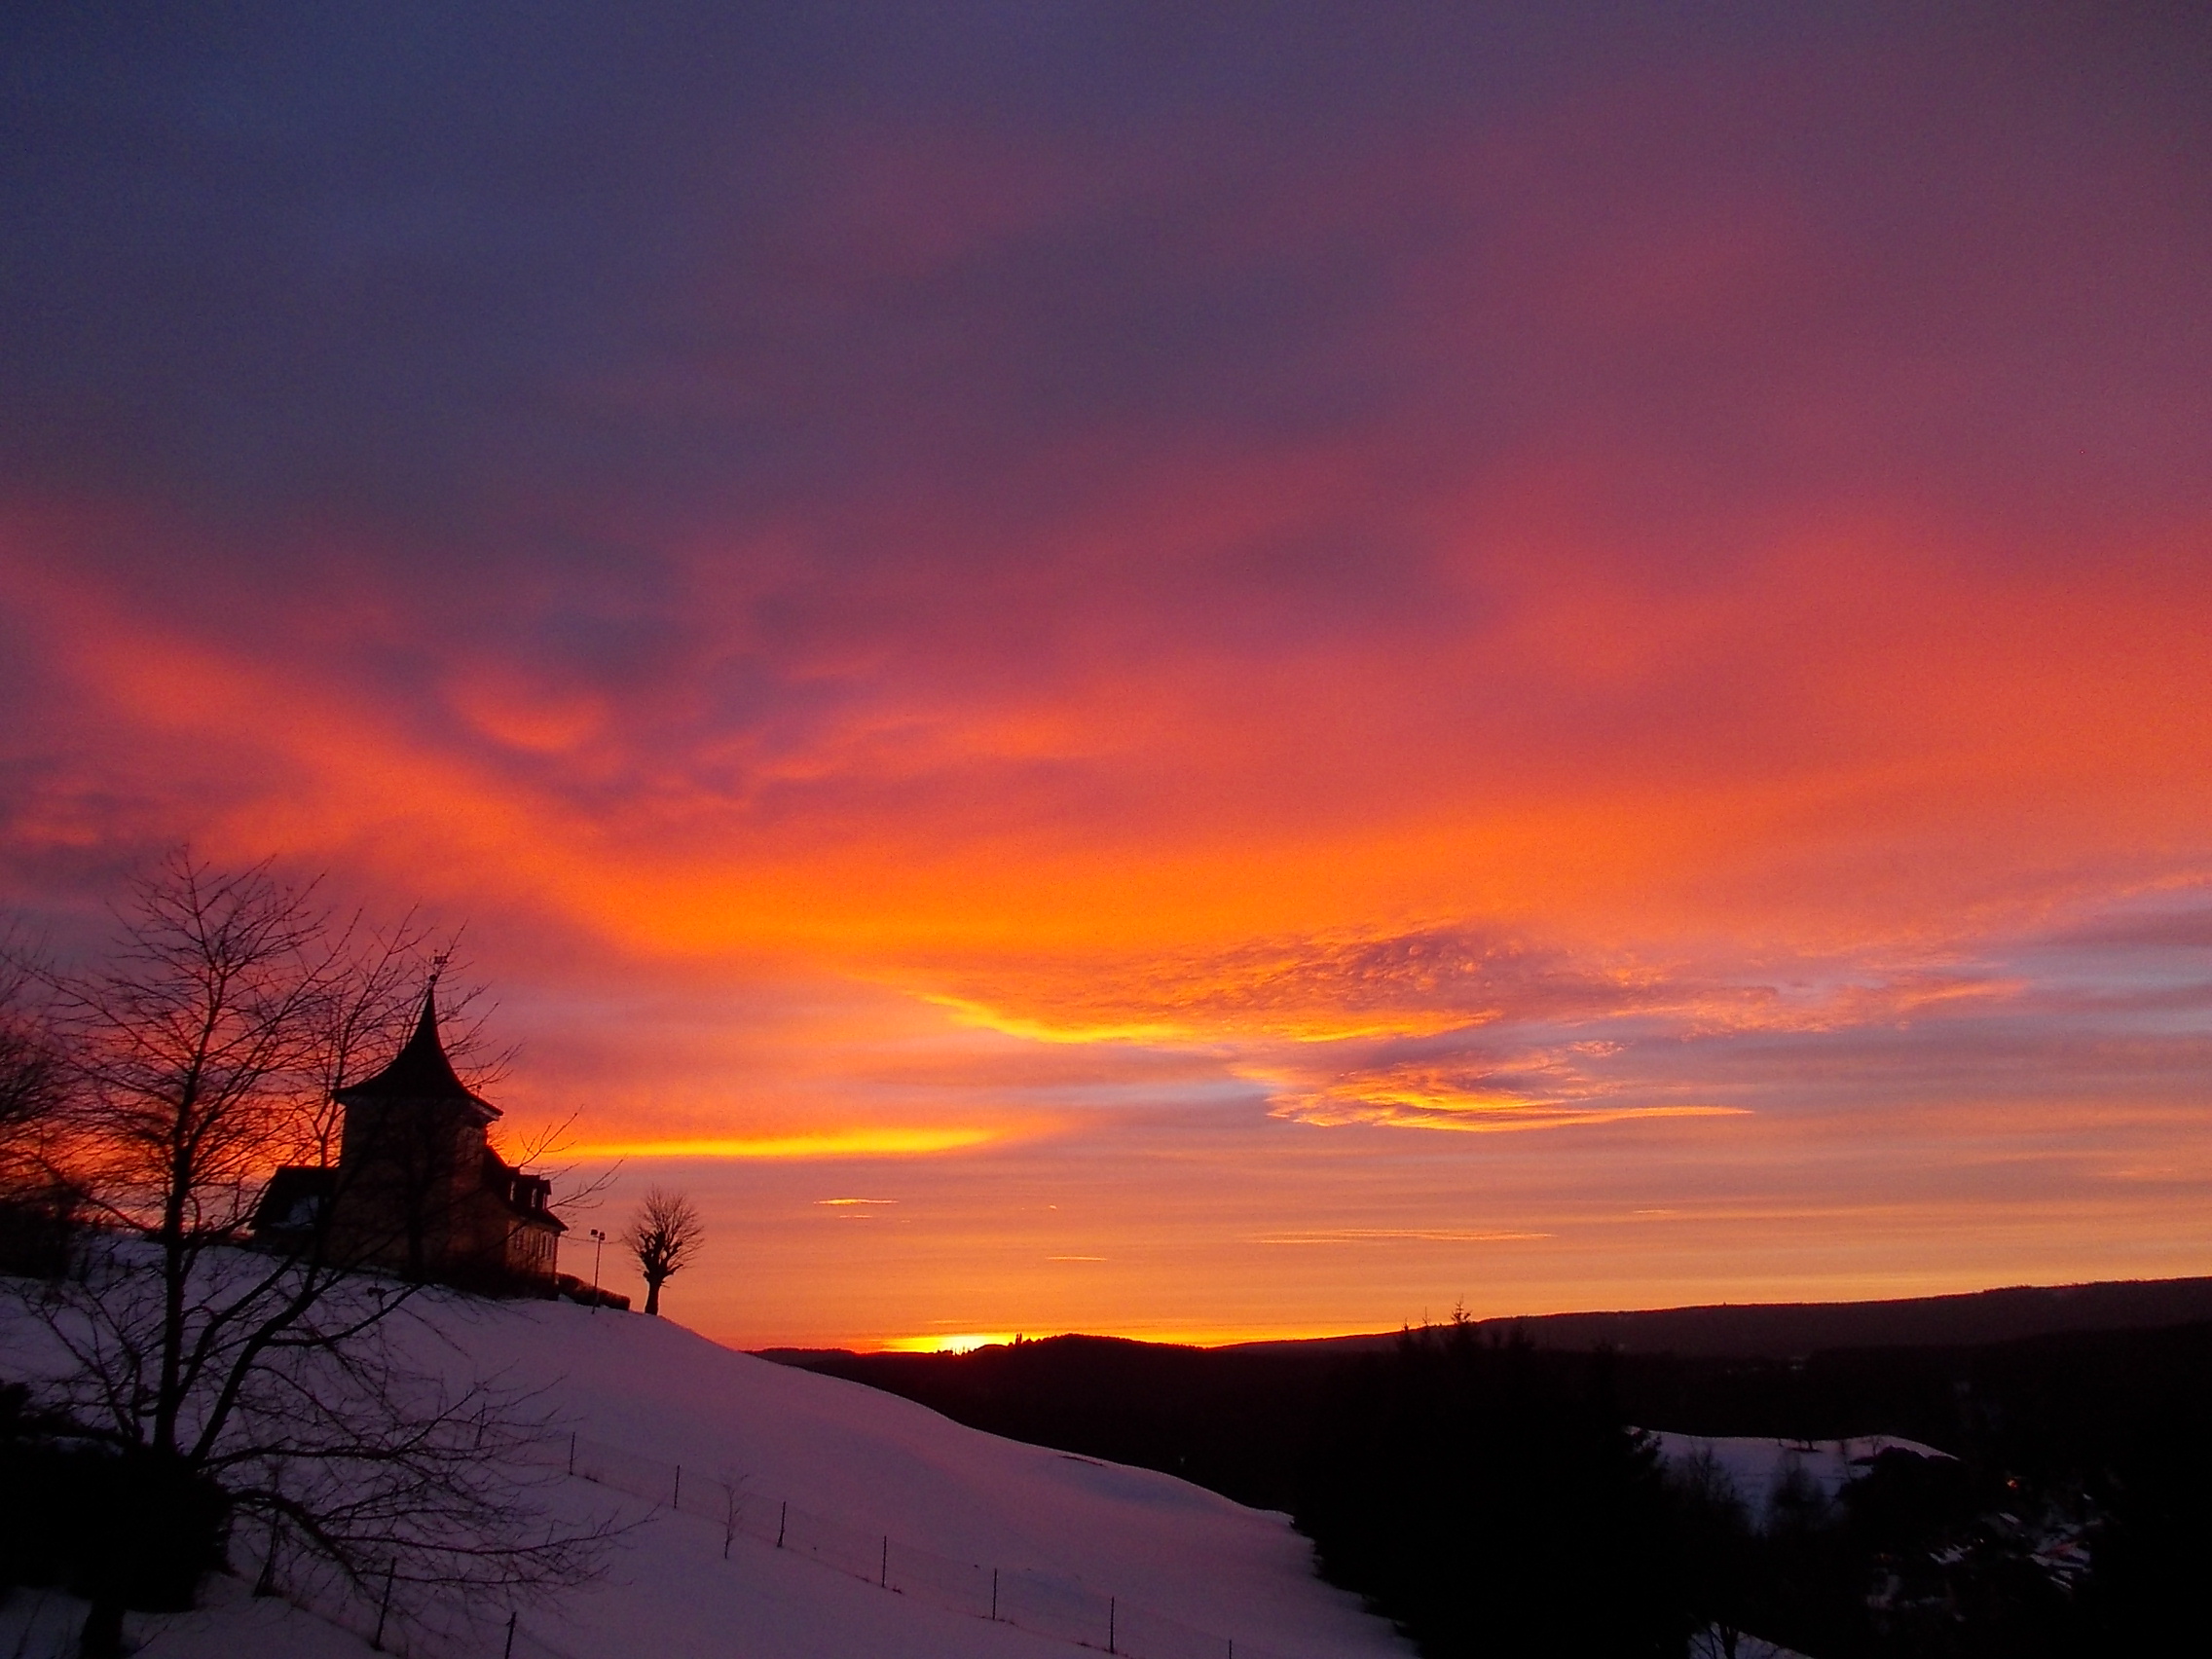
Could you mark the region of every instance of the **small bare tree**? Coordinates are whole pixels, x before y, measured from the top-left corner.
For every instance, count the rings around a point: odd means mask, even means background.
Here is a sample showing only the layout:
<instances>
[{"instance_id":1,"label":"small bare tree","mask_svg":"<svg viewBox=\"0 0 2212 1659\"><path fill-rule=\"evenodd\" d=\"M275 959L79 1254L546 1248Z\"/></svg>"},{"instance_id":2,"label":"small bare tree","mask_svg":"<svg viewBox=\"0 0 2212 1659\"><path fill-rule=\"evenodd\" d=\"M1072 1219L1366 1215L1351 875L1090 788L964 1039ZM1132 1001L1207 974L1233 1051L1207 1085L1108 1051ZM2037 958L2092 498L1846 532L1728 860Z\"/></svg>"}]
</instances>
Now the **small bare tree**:
<instances>
[{"instance_id":1,"label":"small bare tree","mask_svg":"<svg viewBox=\"0 0 2212 1659\"><path fill-rule=\"evenodd\" d=\"M19 1290L67 1362L48 1391L53 1405L116 1448L150 1492L186 1494L203 1512L257 1516L310 1563L371 1595L468 1583L496 1597L589 1574L605 1530L557 1524L529 1494L521 1455L550 1429L526 1394L493 1385L445 1385L434 1369L438 1333L417 1316L417 1287L369 1279L333 1247L326 1218L275 1250L239 1249L273 1157L312 1142L339 1060L331 1047L379 1022L391 951L318 908L313 887L283 884L267 866L223 874L179 854L129 890L115 956L87 972L46 976L61 1061L68 1161L104 1226L90 1235L68 1275ZM123 1585L96 1583L82 1648L89 1654L120 1651Z\"/></svg>"},{"instance_id":2,"label":"small bare tree","mask_svg":"<svg viewBox=\"0 0 2212 1659\"><path fill-rule=\"evenodd\" d=\"M704 1226L697 1209L687 1196L655 1186L648 1189L621 1238L636 1259L648 1291L644 1312L657 1316L662 1285L688 1264L704 1241Z\"/></svg>"}]
</instances>

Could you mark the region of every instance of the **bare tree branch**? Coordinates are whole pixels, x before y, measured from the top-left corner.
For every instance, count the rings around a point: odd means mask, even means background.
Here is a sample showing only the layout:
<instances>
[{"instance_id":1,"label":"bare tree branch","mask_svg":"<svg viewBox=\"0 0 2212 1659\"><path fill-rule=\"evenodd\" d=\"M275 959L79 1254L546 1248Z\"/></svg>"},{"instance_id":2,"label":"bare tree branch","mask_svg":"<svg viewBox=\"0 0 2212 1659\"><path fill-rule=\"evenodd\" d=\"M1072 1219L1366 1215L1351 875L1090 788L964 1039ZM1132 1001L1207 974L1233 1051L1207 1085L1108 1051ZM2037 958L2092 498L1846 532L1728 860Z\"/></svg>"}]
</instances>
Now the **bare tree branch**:
<instances>
[{"instance_id":1,"label":"bare tree branch","mask_svg":"<svg viewBox=\"0 0 2212 1659\"><path fill-rule=\"evenodd\" d=\"M553 1183L552 1207L571 1215L595 1211L623 1167L623 1161L585 1174L572 1162L554 1162L574 1145L573 1129L579 1113L572 1111L565 1117L521 1136L515 1143L512 1156L496 1146L507 1162L518 1168L529 1167Z\"/></svg>"},{"instance_id":2,"label":"bare tree branch","mask_svg":"<svg viewBox=\"0 0 2212 1659\"><path fill-rule=\"evenodd\" d=\"M16 1015L0 997L0 1104L14 1088L58 1120L68 1165L103 1225L82 1240L70 1271L45 1281L2 1280L41 1320L72 1364L47 1390L50 1404L120 1451L214 1487L230 1512L259 1515L289 1549L356 1584L377 1575L421 1592L466 1584L511 1594L594 1571L606 1529L558 1523L532 1495L531 1452L553 1432L538 1403L523 1391L483 1382L451 1392L424 1358L435 1333L416 1312L423 1288L368 1276L363 1243L336 1249L326 1216L276 1247L241 1248L262 1182L278 1156L302 1152L328 1168L337 1129L327 1108L333 1088L403 1029L433 937L411 914L389 931L327 913L313 883L286 883L267 865L224 873L178 852L129 890L117 950L92 968L64 975L22 958L0 993L26 983L42 990L50 1018L15 1049ZM86 1645L120 1639L120 1604L95 1599Z\"/></svg>"}]
</instances>

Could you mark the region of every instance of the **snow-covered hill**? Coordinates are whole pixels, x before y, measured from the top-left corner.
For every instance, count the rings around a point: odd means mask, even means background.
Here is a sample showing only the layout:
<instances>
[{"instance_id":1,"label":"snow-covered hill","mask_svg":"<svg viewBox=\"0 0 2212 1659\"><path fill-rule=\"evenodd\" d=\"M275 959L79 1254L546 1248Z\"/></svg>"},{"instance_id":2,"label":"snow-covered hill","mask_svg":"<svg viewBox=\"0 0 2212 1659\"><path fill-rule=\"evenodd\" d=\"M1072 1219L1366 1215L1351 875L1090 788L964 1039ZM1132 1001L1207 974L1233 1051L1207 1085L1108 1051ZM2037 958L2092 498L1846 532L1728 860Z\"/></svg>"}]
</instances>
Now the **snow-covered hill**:
<instances>
[{"instance_id":1,"label":"snow-covered hill","mask_svg":"<svg viewBox=\"0 0 2212 1659\"><path fill-rule=\"evenodd\" d=\"M559 1481L554 1501L571 1512L615 1514L631 1524L604 1579L523 1613L513 1658L667 1659L951 1659L972 1654L1042 1659L1079 1652L1067 1641L938 1604L958 1598L883 1588L763 1538L763 1517L784 1505L923 1558L973 1564L977 1572L1060 1595L1070 1609L1107 1605L1112 1622L1088 1640L1149 1659L1269 1654L1323 1659L1410 1653L1384 1624L1312 1575L1309 1549L1281 1517L1253 1511L1165 1475L1080 1458L973 1431L903 1399L727 1350L667 1321L561 1304L494 1304L442 1295L430 1309L421 1353L458 1382L475 1375L538 1385L587 1448L620 1449L581 1464L638 1492L657 1491L662 1472L681 1466L695 1485L682 1512L583 1477ZM180 1659L254 1659L361 1652L361 1643L267 1604L248 1604L231 1584L200 1614L136 1621L156 1654ZM697 1509L700 1486L723 1479L738 1487L752 1523L733 1539ZM65 1610L21 1595L0 1612L0 1652L37 1616L55 1629ZM503 1631L482 1632L484 1659L500 1659Z\"/></svg>"}]
</instances>

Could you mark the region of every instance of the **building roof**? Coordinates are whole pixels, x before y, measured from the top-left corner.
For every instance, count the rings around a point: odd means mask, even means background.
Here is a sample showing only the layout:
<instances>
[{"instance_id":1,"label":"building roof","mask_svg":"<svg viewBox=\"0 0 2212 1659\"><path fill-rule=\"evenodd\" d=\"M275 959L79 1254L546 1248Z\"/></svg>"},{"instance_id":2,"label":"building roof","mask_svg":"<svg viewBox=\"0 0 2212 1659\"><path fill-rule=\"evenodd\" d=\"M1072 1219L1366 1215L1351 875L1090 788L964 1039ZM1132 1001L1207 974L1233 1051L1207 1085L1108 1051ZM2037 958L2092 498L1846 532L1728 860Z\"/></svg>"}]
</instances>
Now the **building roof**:
<instances>
[{"instance_id":1,"label":"building roof","mask_svg":"<svg viewBox=\"0 0 2212 1659\"><path fill-rule=\"evenodd\" d=\"M550 1210L551 1183L549 1178L532 1174L506 1162L495 1150L487 1146L484 1154L482 1190L497 1198L519 1219L531 1225L548 1228L555 1233L567 1233L567 1225Z\"/></svg>"},{"instance_id":2,"label":"building roof","mask_svg":"<svg viewBox=\"0 0 2212 1659\"><path fill-rule=\"evenodd\" d=\"M500 1116L499 1110L467 1088L458 1077L442 1045L435 1007L435 974L426 988L415 1033L387 1066L366 1080L337 1089L334 1097L342 1103L381 1100L456 1103L469 1105L490 1119Z\"/></svg>"},{"instance_id":3,"label":"building roof","mask_svg":"<svg viewBox=\"0 0 2212 1659\"><path fill-rule=\"evenodd\" d=\"M316 1225L322 1206L327 1205L336 1193L338 1171L328 1167L281 1166L274 1174L249 1223L256 1234L310 1230Z\"/></svg>"}]
</instances>

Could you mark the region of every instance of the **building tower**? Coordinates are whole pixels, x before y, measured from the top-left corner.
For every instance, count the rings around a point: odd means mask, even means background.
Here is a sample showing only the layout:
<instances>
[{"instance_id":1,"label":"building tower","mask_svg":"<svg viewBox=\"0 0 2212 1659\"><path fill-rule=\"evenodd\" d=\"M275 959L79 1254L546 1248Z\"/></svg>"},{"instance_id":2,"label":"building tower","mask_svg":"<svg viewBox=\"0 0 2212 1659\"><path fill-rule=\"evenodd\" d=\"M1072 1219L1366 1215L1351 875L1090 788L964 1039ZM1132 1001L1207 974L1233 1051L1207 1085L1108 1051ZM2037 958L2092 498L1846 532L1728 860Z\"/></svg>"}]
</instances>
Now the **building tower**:
<instances>
[{"instance_id":1,"label":"building tower","mask_svg":"<svg viewBox=\"0 0 2212 1659\"><path fill-rule=\"evenodd\" d=\"M381 1071L333 1094L345 1111L336 1179L330 1186L329 1244L333 1258L400 1272L410 1278L487 1288L551 1287L562 1222L549 1209L550 1182L509 1167L488 1144L487 1132L500 1111L462 1084L442 1045L432 974L412 1037Z\"/></svg>"}]
</instances>

